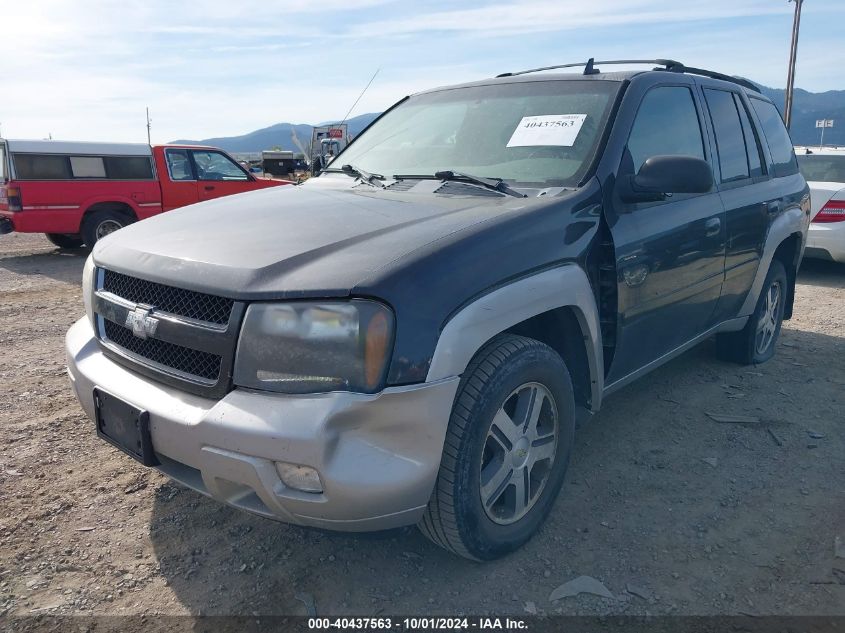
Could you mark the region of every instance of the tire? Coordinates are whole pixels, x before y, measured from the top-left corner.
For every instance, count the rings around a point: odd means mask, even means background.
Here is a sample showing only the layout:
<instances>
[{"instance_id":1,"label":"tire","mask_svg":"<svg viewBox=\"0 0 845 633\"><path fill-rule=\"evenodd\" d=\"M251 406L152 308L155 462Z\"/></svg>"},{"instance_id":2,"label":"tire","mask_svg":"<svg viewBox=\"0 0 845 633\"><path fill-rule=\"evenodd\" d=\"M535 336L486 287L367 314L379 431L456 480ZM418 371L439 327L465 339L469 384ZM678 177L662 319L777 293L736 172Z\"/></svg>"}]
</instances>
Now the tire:
<instances>
[{"instance_id":1,"label":"tire","mask_svg":"<svg viewBox=\"0 0 845 633\"><path fill-rule=\"evenodd\" d=\"M93 248L97 241L109 234L131 223L134 220L122 212L107 210L93 212L87 215L83 220L81 234L85 244L90 248Z\"/></svg>"},{"instance_id":2,"label":"tire","mask_svg":"<svg viewBox=\"0 0 845 633\"><path fill-rule=\"evenodd\" d=\"M774 354L782 323L788 286L788 281L784 265L780 260L774 259L772 261L754 311L745 327L737 332L724 333L717 335L717 354L720 359L745 365L758 364L768 361Z\"/></svg>"},{"instance_id":3,"label":"tire","mask_svg":"<svg viewBox=\"0 0 845 633\"><path fill-rule=\"evenodd\" d=\"M548 514L562 486L574 438L575 408L572 384L566 365L556 352L541 342L521 336L506 334L495 337L477 353L461 379L448 426L440 468L433 493L419 526L422 533L436 544L460 556L475 560L492 560L519 548L532 537ZM536 424L526 424L530 432L526 436L513 419L529 419L532 411L538 411ZM516 483L525 482L526 471L528 475L526 502L520 506ZM504 474L504 478L495 478L492 473Z\"/></svg>"},{"instance_id":4,"label":"tire","mask_svg":"<svg viewBox=\"0 0 845 633\"><path fill-rule=\"evenodd\" d=\"M84 243L80 235L68 234L57 234L47 233L45 235L50 242L61 249L74 249L81 248L84 244Z\"/></svg>"}]
</instances>

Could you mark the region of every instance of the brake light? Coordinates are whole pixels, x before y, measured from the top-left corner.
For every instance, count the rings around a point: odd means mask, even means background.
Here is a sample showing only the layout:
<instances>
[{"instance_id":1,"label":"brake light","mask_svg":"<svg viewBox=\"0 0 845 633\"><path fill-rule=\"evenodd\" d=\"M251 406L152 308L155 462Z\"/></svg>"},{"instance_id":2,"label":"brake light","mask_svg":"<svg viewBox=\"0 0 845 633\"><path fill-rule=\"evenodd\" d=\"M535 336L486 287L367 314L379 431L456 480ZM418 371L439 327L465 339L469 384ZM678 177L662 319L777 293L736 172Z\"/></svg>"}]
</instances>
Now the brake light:
<instances>
[{"instance_id":1,"label":"brake light","mask_svg":"<svg viewBox=\"0 0 845 633\"><path fill-rule=\"evenodd\" d=\"M6 196L8 200L8 211L22 211L22 206L21 193L19 188L15 187L6 187Z\"/></svg>"},{"instance_id":2,"label":"brake light","mask_svg":"<svg viewBox=\"0 0 845 633\"><path fill-rule=\"evenodd\" d=\"M829 200L815 217L813 220L814 223L832 223L845 221L845 200Z\"/></svg>"}]
</instances>

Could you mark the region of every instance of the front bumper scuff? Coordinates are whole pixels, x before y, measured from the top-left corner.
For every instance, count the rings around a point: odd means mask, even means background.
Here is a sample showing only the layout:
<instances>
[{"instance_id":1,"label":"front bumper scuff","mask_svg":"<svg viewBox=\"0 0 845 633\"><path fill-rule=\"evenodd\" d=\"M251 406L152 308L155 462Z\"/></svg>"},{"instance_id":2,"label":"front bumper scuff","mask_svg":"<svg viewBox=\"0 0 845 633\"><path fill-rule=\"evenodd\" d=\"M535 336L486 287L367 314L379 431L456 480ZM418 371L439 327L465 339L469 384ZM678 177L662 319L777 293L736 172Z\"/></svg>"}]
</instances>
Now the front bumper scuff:
<instances>
[{"instance_id":1,"label":"front bumper scuff","mask_svg":"<svg viewBox=\"0 0 845 633\"><path fill-rule=\"evenodd\" d=\"M236 389L218 401L192 395L133 373L105 356L97 343L89 319L83 318L72 326L66 337L68 369L74 390L89 418L94 419L93 389L97 387L149 412L153 447L162 464L156 468L182 484L218 500L250 512L292 523L346 531L367 531L391 528L416 523L423 513L436 480L448 422L459 379L455 377L424 384L389 388L373 395L344 392L295 396ZM323 486L323 493L306 493L288 487L280 480L274 461L310 466L319 472Z\"/></svg>"}]
</instances>

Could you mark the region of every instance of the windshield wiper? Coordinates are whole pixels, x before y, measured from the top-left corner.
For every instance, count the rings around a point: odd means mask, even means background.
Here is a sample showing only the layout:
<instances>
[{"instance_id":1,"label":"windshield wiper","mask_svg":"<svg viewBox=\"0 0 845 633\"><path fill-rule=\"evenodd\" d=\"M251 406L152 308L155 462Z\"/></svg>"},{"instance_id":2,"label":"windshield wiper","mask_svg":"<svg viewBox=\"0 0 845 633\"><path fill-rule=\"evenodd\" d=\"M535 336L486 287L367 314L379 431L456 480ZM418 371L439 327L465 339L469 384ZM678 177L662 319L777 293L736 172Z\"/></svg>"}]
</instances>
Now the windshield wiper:
<instances>
[{"instance_id":1,"label":"windshield wiper","mask_svg":"<svg viewBox=\"0 0 845 633\"><path fill-rule=\"evenodd\" d=\"M341 166L341 171L346 174L359 179L364 182L374 187L385 189L385 185L382 183L377 183L373 180L385 180L385 176L381 175L382 174L371 173L350 164L346 164Z\"/></svg>"},{"instance_id":2,"label":"windshield wiper","mask_svg":"<svg viewBox=\"0 0 845 633\"><path fill-rule=\"evenodd\" d=\"M488 189L516 197L521 198L527 197L526 195L516 191L510 187L500 178L490 178L470 175L465 173L448 170L435 172L434 177L448 181L464 181L484 187Z\"/></svg>"}]
</instances>

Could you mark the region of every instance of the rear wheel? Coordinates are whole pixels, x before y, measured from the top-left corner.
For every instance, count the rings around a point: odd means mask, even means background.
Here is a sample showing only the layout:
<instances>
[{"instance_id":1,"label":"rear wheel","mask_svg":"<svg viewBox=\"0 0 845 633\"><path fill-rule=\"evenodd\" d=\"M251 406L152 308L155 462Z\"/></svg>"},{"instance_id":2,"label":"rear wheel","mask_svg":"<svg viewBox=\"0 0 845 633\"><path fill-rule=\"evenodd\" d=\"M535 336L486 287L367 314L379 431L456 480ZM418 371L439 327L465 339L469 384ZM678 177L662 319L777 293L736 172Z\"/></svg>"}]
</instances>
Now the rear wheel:
<instances>
[{"instance_id":1,"label":"rear wheel","mask_svg":"<svg viewBox=\"0 0 845 633\"><path fill-rule=\"evenodd\" d=\"M56 246L62 249L74 249L82 247L84 243L80 235L76 234L59 234L47 233L46 236L49 241Z\"/></svg>"},{"instance_id":2,"label":"rear wheel","mask_svg":"<svg viewBox=\"0 0 845 633\"><path fill-rule=\"evenodd\" d=\"M776 259L772 261L754 312L746 325L741 331L721 334L717 335L717 354L721 359L742 364L757 364L765 362L773 356L781 328L787 294L788 283L785 269L781 261Z\"/></svg>"},{"instance_id":3,"label":"rear wheel","mask_svg":"<svg viewBox=\"0 0 845 633\"><path fill-rule=\"evenodd\" d=\"M82 230L82 236L85 243L88 247L93 248L97 241L118 230L131 223L133 219L127 215L118 211L106 210L92 212L83 219Z\"/></svg>"},{"instance_id":4,"label":"rear wheel","mask_svg":"<svg viewBox=\"0 0 845 633\"><path fill-rule=\"evenodd\" d=\"M494 559L518 548L531 538L550 511L563 482L574 436L574 398L570 376L562 359L555 351L539 341L515 335L500 335L487 344L475 357L462 378L450 420L438 477L433 494L419 527L424 534L435 543L463 557L478 560Z\"/></svg>"}]
</instances>

